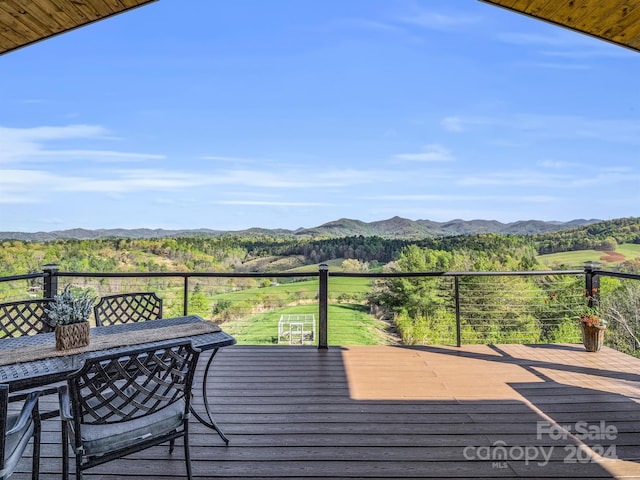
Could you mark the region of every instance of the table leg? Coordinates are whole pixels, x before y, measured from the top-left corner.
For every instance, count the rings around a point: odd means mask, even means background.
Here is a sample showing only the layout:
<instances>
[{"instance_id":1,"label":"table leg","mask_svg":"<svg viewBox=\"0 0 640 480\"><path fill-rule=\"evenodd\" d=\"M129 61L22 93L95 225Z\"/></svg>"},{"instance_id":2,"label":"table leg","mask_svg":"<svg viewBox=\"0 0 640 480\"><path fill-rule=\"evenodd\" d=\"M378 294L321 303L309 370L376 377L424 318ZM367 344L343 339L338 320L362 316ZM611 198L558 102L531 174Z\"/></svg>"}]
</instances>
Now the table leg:
<instances>
[{"instance_id":1,"label":"table leg","mask_svg":"<svg viewBox=\"0 0 640 480\"><path fill-rule=\"evenodd\" d=\"M192 413L200 423L216 431L220 437L228 446L229 440L222 431L213 419L208 401L207 390L207 383L209 371L214 358L219 348L215 348L212 352L205 368L202 386L202 396L207 419L195 411L192 404L190 409Z\"/></svg>"}]
</instances>

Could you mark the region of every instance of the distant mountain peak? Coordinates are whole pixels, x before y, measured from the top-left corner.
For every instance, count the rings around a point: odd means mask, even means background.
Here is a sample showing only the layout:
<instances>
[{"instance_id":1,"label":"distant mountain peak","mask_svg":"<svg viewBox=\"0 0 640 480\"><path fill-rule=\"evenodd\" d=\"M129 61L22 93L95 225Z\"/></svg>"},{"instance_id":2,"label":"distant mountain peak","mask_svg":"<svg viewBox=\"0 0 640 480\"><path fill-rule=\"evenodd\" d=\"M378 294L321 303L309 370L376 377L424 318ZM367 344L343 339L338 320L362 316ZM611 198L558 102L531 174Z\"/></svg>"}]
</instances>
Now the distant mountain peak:
<instances>
[{"instance_id":1,"label":"distant mountain peak","mask_svg":"<svg viewBox=\"0 0 640 480\"><path fill-rule=\"evenodd\" d=\"M530 220L523 220L504 224L495 220L468 220L456 219L445 222L439 222L428 220L411 220L397 215L386 220L367 222L355 219L342 218L311 228L299 228L295 230L279 229L268 229L256 227L238 231L225 231L206 229L171 230L142 228L138 229L100 229L94 230L79 228L59 231L30 233L20 232L0 232L0 239L7 239L29 241L49 241L59 239L78 239L82 240L104 238L157 238L199 236L221 237L226 236L242 236L305 237L377 236L385 238L404 238L411 239L432 237L489 233L523 235L549 232L575 228L600 222L596 219L587 220L578 219L567 222Z\"/></svg>"}]
</instances>

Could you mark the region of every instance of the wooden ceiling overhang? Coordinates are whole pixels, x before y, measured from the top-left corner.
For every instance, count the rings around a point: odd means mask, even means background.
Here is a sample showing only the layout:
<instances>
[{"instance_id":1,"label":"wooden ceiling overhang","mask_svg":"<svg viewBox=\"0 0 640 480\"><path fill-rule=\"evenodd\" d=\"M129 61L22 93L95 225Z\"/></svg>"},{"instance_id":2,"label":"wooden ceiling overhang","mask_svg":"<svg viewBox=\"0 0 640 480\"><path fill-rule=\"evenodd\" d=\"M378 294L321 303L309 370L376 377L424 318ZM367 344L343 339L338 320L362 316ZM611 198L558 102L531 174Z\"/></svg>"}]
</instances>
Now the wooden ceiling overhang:
<instances>
[{"instance_id":1,"label":"wooden ceiling overhang","mask_svg":"<svg viewBox=\"0 0 640 480\"><path fill-rule=\"evenodd\" d=\"M153 2L158 0L0 0L0 55L68 31ZM585 34L640 52L640 0L480 0L486 3L494 5Z\"/></svg>"},{"instance_id":2,"label":"wooden ceiling overhang","mask_svg":"<svg viewBox=\"0 0 640 480\"><path fill-rule=\"evenodd\" d=\"M4 54L40 41L112 16L153 2L158 0L7 0L0 0L0 55Z\"/></svg>"},{"instance_id":3,"label":"wooden ceiling overhang","mask_svg":"<svg viewBox=\"0 0 640 480\"><path fill-rule=\"evenodd\" d=\"M486 3L494 5L585 34L640 52L640 0L480 0Z\"/></svg>"}]
</instances>

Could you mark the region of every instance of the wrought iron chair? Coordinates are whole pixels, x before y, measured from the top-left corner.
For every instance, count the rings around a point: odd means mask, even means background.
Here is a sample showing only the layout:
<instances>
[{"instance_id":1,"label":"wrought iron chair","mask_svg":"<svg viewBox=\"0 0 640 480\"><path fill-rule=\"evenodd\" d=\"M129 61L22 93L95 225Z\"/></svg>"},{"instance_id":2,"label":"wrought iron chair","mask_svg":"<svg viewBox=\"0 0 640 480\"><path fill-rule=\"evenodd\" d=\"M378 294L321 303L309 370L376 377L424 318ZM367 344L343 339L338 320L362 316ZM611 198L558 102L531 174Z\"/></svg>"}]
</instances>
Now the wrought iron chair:
<instances>
[{"instance_id":1,"label":"wrought iron chair","mask_svg":"<svg viewBox=\"0 0 640 480\"><path fill-rule=\"evenodd\" d=\"M0 338L7 337L18 337L22 336L48 332L52 331L52 329L46 320L46 313L45 308L52 299L34 299L30 300L4 303L0 304Z\"/></svg>"},{"instance_id":2,"label":"wrought iron chair","mask_svg":"<svg viewBox=\"0 0 640 480\"><path fill-rule=\"evenodd\" d=\"M32 479L36 480L39 475L40 437L41 430L40 417L38 411L38 402L39 392L32 392L27 395L19 413L9 413L9 385L0 385L0 429L2 434L0 438L0 479L4 480L11 476L23 455L26 448L31 438L33 438L33 446Z\"/></svg>"},{"instance_id":3,"label":"wrought iron chair","mask_svg":"<svg viewBox=\"0 0 640 480\"><path fill-rule=\"evenodd\" d=\"M47 321L46 306L54 300L46 298L11 302L0 304L0 338L7 337L18 337L29 335L52 332L54 330ZM39 391L40 395L46 395L57 394L57 387L52 386ZM23 393L19 393L10 395L11 401L15 401L28 398L29 394ZM57 416L58 410L47 412L40 414L40 418L51 418Z\"/></svg>"},{"instance_id":4,"label":"wrought iron chair","mask_svg":"<svg viewBox=\"0 0 640 480\"><path fill-rule=\"evenodd\" d=\"M97 326L111 325L121 323L144 321L162 318L162 299L152 292L136 292L106 296L101 298L99 302L94 306L94 313Z\"/></svg>"},{"instance_id":5,"label":"wrought iron chair","mask_svg":"<svg viewBox=\"0 0 640 480\"><path fill-rule=\"evenodd\" d=\"M69 443L75 453L76 467L76 478L80 480L84 470L150 447L169 441L171 454L175 438L183 437L185 459L188 479L192 479L188 433L188 425L193 379L200 352L192 347L190 341L174 340L143 347L129 349L117 354L103 355L87 359L84 366L67 380L67 385L59 387L62 428L63 479L69 479Z\"/></svg>"}]
</instances>

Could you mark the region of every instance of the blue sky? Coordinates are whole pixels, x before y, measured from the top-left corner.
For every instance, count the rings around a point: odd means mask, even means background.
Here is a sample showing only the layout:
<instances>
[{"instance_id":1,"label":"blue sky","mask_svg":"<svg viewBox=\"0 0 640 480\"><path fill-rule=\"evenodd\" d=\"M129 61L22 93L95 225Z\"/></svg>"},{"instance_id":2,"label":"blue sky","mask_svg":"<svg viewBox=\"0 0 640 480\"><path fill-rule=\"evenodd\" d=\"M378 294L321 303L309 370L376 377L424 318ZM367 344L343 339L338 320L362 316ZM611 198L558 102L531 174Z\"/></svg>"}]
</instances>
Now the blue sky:
<instances>
[{"instance_id":1,"label":"blue sky","mask_svg":"<svg viewBox=\"0 0 640 480\"><path fill-rule=\"evenodd\" d=\"M73 228L207 228L232 231L252 227L297 229L345 217L369 222L399 216L416 220L493 219L505 222L531 219L567 221L578 218L614 218L640 215L640 54L473 0L161 0L156 3L74 31L0 57L0 230L36 232Z\"/></svg>"}]
</instances>

